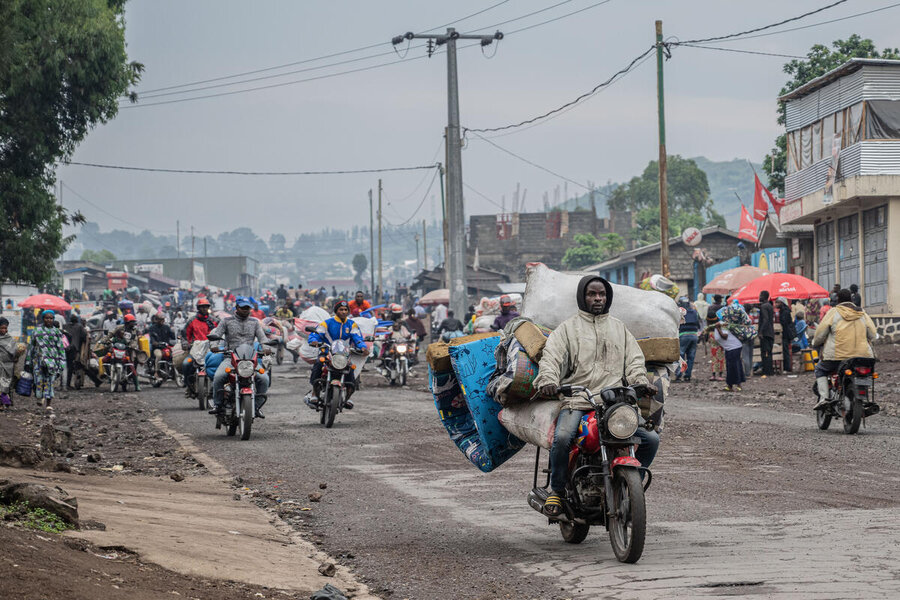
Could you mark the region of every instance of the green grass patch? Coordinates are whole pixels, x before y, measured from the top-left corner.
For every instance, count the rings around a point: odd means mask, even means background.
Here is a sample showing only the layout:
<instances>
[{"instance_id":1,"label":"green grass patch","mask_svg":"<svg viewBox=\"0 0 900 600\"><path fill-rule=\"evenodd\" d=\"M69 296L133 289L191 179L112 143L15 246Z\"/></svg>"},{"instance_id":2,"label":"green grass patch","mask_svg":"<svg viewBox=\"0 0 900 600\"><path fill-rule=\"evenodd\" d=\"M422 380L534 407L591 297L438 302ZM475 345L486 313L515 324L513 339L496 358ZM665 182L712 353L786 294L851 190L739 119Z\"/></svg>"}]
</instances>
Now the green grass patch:
<instances>
[{"instance_id":1,"label":"green grass patch","mask_svg":"<svg viewBox=\"0 0 900 600\"><path fill-rule=\"evenodd\" d=\"M60 533L75 527L66 522L58 516L42 508L31 508L27 502L19 502L9 505L0 505L0 519L16 523L25 528L51 533Z\"/></svg>"}]
</instances>

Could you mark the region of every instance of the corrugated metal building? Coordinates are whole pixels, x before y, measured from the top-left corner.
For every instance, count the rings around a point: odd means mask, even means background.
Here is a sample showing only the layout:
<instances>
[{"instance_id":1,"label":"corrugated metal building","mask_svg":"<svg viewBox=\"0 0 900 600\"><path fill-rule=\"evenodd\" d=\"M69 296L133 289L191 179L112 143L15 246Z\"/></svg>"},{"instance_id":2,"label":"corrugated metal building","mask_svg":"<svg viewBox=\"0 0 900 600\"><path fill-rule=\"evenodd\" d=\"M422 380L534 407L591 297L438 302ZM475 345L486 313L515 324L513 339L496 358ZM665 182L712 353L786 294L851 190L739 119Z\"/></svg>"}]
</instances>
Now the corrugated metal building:
<instances>
[{"instance_id":1,"label":"corrugated metal building","mask_svg":"<svg viewBox=\"0 0 900 600\"><path fill-rule=\"evenodd\" d=\"M900 231L900 60L853 59L778 99L785 103L787 144L786 206L781 210L781 222L786 230L798 225L813 225L812 262L814 279L828 290L837 282L843 287L859 284L864 306L885 334L891 336L900 321L900 251L900 237L889 238L888 230Z\"/></svg>"}]
</instances>

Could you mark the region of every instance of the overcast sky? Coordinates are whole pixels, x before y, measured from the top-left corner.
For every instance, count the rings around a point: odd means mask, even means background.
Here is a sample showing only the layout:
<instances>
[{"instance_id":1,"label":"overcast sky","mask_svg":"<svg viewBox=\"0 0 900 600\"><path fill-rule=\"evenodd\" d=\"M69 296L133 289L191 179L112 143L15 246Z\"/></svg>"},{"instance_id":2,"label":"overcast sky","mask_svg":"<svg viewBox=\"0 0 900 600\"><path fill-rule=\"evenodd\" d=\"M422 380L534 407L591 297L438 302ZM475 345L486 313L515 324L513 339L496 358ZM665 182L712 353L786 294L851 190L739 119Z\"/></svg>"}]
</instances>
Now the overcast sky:
<instances>
[{"instance_id":1,"label":"overcast sky","mask_svg":"<svg viewBox=\"0 0 900 600\"><path fill-rule=\"evenodd\" d=\"M137 107L123 108L113 121L92 131L74 154L73 161L160 168L267 171L363 169L421 165L443 160L442 134L447 119L445 54L423 59L424 48L411 48L404 61L381 68L246 93L155 106L151 103L280 83L397 61L389 39L406 31L426 31L497 4L499 0L441 2L417 0L339 1L130 0L127 5L128 55L147 67L137 91L146 95ZM663 19L665 36L687 40L734 33L795 16L829 3L823 0L737 2L717 0L613 0L573 16L507 36L497 47L459 50L461 125L473 128L501 126L527 119L564 104L604 80L654 43L654 19ZM369 223L367 191L377 186L378 175L250 177L140 173L69 166L58 169L59 179L91 203L65 189L64 205L79 209L105 231L114 228L170 233L179 218L183 236L192 223L200 234L214 234L246 224L263 236L282 231L290 242L297 233ZM783 58L679 47L665 66L668 153L727 160L737 157L760 161L780 131L775 122L775 98L784 81ZM658 153L655 61L652 57L619 82L560 117L491 140L511 151L577 182L623 181L639 173ZM499 204L504 193L509 207L517 181L527 190L526 209L540 209L542 194L565 182L470 136L463 154L463 181ZM803 56L811 46L858 33L873 39L879 48L896 43L897 9L778 35L712 44L721 47ZM441 201L437 184L425 195L432 174L427 172L383 173L387 220L396 223L406 220L425 198L417 218L433 219ZM510 0L458 24L459 31L469 32L561 3L558 7L498 27L506 33L596 4L598 0ZM389 52L380 57L238 85L150 99L150 90L301 61L379 43L378 48L204 85L268 76ZM845 4L781 28L803 26L890 5L891 0L851 0ZM498 212L494 205L466 189L467 214ZM569 182L569 196L581 190Z\"/></svg>"}]
</instances>

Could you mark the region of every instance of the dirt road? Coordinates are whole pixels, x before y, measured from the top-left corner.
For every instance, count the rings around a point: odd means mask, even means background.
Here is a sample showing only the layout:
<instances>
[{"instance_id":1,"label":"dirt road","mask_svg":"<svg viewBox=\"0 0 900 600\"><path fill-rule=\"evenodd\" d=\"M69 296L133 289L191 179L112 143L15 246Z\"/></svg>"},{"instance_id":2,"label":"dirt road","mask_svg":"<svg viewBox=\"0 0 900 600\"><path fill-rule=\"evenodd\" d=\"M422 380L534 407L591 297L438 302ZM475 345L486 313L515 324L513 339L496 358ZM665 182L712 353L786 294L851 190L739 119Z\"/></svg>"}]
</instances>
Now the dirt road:
<instances>
[{"instance_id":1,"label":"dirt road","mask_svg":"<svg viewBox=\"0 0 900 600\"><path fill-rule=\"evenodd\" d=\"M307 373L287 366L278 368L264 421L257 421L249 443L226 437L172 387L144 396L169 426L188 435L192 443L227 468L273 507L286 500L305 501L326 482L323 498L293 523L331 555L341 557L377 594L399 598L592 598L731 597L744 595L791 598L814 597L887 597L900 578L900 470L895 459L900 449L900 420L883 414L871 419L857 437L817 430L810 409L811 374L749 381L742 395L722 393L720 383L704 381L702 358L693 383L673 386L664 436L648 498L649 532L643 559L634 567L616 563L604 531L593 531L582 545L570 546L524 501L531 484L534 454L527 449L491 474L481 474L454 448L438 420L421 373L407 390L385 387L371 372L364 375L367 386L355 397L357 408L339 415L333 430L321 428L316 414L301 404ZM893 407L893 392L882 397Z\"/></svg>"}]
</instances>

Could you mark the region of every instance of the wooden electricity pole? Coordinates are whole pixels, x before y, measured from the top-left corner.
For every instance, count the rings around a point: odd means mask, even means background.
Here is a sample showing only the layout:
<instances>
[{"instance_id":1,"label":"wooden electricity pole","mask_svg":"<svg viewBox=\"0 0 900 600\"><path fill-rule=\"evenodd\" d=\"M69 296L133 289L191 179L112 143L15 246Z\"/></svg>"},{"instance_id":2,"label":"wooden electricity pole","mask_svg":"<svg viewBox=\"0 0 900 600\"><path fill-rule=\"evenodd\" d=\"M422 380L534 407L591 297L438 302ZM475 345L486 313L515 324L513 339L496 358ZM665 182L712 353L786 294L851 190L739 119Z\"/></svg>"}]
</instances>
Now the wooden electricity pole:
<instances>
[{"instance_id":1,"label":"wooden electricity pole","mask_svg":"<svg viewBox=\"0 0 900 600\"><path fill-rule=\"evenodd\" d=\"M663 53L662 20L657 20L655 24L656 32L658 107L659 151L658 169L660 214L660 259L662 276L670 277L669 260L669 246L667 190L667 161L665 131Z\"/></svg>"}]
</instances>

